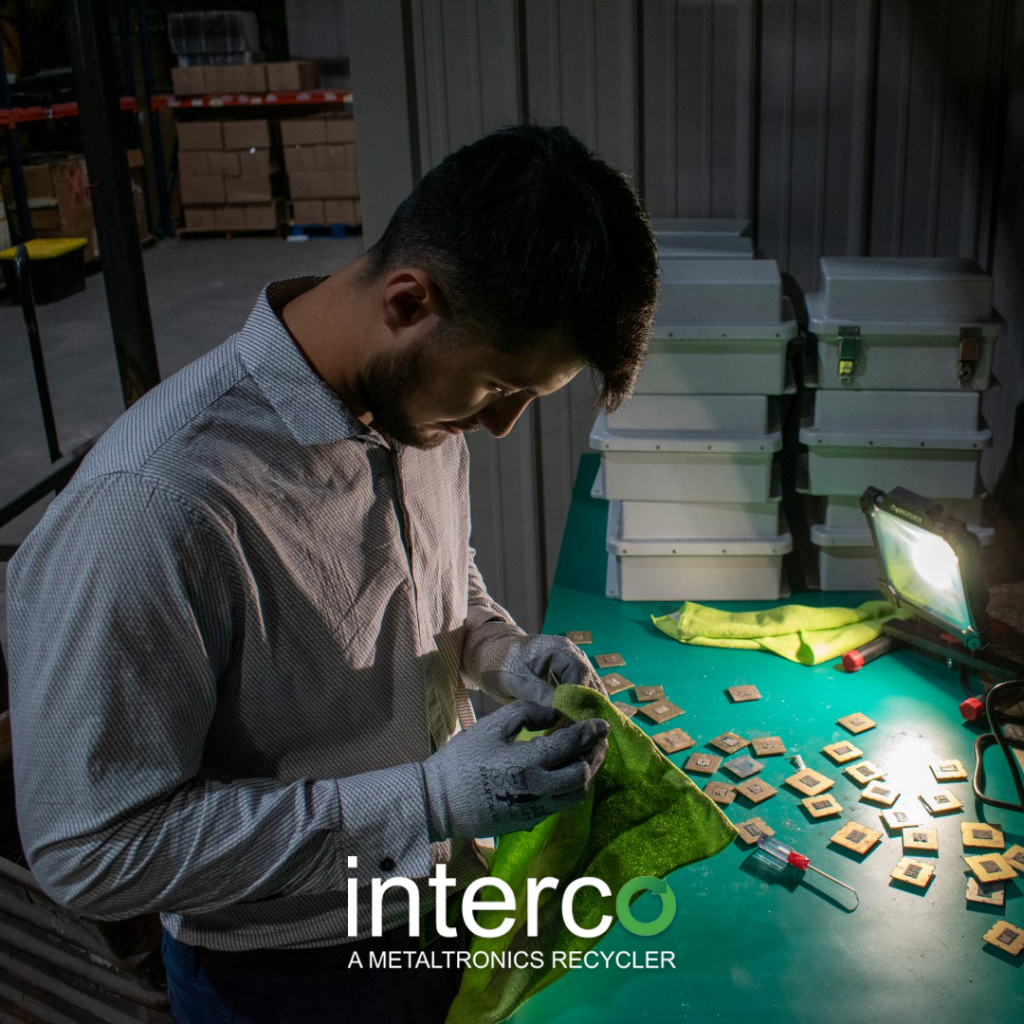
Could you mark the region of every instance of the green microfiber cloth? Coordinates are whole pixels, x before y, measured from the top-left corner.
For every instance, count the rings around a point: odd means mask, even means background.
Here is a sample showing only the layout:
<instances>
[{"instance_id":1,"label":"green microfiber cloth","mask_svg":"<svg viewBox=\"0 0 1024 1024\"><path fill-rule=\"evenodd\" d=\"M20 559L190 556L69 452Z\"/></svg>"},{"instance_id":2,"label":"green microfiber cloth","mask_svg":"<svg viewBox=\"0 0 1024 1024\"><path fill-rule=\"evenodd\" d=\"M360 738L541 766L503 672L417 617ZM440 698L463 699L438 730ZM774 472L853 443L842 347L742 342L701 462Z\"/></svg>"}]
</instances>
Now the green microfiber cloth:
<instances>
[{"instance_id":1,"label":"green microfiber cloth","mask_svg":"<svg viewBox=\"0 0 1024 1024\"><path fill-rule=\"evenodd\" d=\"M657 628L674 639L693 645L769 651L803 665L815 665L836 658L878 637L883 623L893 617L905 618L908 613L880 600L871 600L854 609L837 607L825 608L791 605L753 612L730 612L687 601L677 612L651 619Z\"/></svg>"},{"instance_id":2,"label":"green microfiber cloth","mask_svg":"<svg viewBox=\"0 0 1024 1024\"><path fill-rule=\"evenodd\" d=\"M601 938L582 938L567 930L561 915L561 888L541 894L537 938L526 936L527 879L551 876L565 883L582 876L598 877L608 884L613 897L603 897L592 887L581 888L574 901L576 922L583 928L595 928L605 914L615 917L614 898L624 883L640 875L662 878L685 865L713 856L730 845L737 831L719 809L660 750L644 732L617 711L604 695L580 686L561 685L555 692L553 706L575 722L599 716L611 724L607 755L583 803L540 821L533 830L500 837L490 875L508 883L516 896L516 925L500 938L474 938L469 952L505 952L507 961L515 951L543 951L544 967L468 968L445 1024L494 1024L507 1018L526 1000L557 980L567 968L551 966L550 951L589 951ZM475 915L479 924L493 929L507 916L507 912L485 911Z\"/></svg>"}]
</instances>

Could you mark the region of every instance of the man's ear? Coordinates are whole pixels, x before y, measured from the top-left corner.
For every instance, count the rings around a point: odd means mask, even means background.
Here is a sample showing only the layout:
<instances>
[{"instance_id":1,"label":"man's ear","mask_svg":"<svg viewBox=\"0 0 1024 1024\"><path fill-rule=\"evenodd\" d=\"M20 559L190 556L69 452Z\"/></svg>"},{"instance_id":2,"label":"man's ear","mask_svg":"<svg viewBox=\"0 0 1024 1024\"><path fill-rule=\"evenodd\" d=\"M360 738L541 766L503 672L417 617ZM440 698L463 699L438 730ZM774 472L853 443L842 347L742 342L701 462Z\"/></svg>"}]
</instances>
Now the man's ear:
<instances>
[{"instance_id":1,"label":"man's ear","mask_svg":"<svg viewBox=\"0 0 1024 1024\"><path fill-rule=\"evenodd\" d=\"M443 297L430 275L420 268L408 267L394 270L385 277L381 300L383 316L386 324L393 331L419 327L443 314Z\"/></svg>"}]
</instances>

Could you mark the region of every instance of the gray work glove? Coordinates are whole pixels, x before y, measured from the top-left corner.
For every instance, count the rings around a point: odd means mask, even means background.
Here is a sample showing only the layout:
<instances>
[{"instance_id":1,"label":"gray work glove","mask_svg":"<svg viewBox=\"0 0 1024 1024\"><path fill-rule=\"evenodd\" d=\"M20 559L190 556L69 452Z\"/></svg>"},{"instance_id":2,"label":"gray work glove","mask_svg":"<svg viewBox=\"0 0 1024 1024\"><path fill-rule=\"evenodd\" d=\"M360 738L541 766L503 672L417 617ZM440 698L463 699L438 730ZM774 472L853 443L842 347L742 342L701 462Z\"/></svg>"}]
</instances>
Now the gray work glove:
<instances>
[{"instance_id":1,"label":"gray work glove","mask_svg":"<svg viewBox=\"0 0 1024 1024\"><path fill-rule=\"evenodd\" d=\"M476 681L482 689L499 699L522 699L550 705L556 687L561 683L579 685L605 693L604 687L586 655L566 637L549 635L527 635L513 625L503 622L488 622L481 627L467 643L472 650Z\"/></svg>"},{"instance_id":2,"label":"gray work glove","mask_svg":"<svg viewBox=\"0 0 1024 1024\"><path fill-rule=\"evenodd\" d=\"M535 731L556 725L562 717L557 710L534 703L519 700L487 716L456 736L423 763L431 840L493 836L532 828L539 820L582 800L607 751L608 723L601 719L590 719L565 726L549 735L518 742L513 739L523 727Z\"/></svg>"}]
</instances>

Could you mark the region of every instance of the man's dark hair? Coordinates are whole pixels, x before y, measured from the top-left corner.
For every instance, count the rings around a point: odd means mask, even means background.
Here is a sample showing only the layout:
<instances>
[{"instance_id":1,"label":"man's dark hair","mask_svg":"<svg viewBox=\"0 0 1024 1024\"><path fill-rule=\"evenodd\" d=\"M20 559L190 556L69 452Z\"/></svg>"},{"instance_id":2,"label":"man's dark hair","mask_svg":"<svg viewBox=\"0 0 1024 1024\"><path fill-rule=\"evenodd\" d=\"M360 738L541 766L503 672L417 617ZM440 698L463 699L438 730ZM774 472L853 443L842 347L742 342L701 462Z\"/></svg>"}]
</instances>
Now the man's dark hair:
<instances>
[{"instance_id":1,"label":"man's dark hair","mask_svg":"<svg viewBox=\"0 0 1024 1024\"><path fill-rule=\"evenodd\" d=\"M644 206L625 176L594 155L564 127L514 126L501 129L449 155L424 178L394 214L382 238L367 253L366 277L371 281L400 266L417 266L429 272L444 296L452 327L485 333L499 350L514 351L529 343L537 333L555 328L582 359L602 376L600 403L611 411L628 397L645 353L658 295L657 253Z\"/></svg>"}]
</instances>

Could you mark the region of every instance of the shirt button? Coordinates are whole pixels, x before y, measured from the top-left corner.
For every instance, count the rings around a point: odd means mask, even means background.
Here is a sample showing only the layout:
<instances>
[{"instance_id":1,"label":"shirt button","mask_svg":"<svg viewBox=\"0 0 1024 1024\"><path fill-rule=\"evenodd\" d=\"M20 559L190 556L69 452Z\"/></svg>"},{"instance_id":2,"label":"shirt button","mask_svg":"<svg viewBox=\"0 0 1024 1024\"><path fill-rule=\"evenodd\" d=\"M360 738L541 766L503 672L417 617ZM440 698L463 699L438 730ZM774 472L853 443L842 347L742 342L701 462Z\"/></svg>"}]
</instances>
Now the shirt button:
<instances>
[{"instance_id":1,"label":"shirt button","mask_svg":"<svg viewBox=\"0 0 1024 1024\"><path fill-rule=\"evenodd\" d=\"M379 866L382 872L391 872L395 870L397 865L394 859L390 857L385 857L380 862Z\"/></svg>"}]
</instances>

